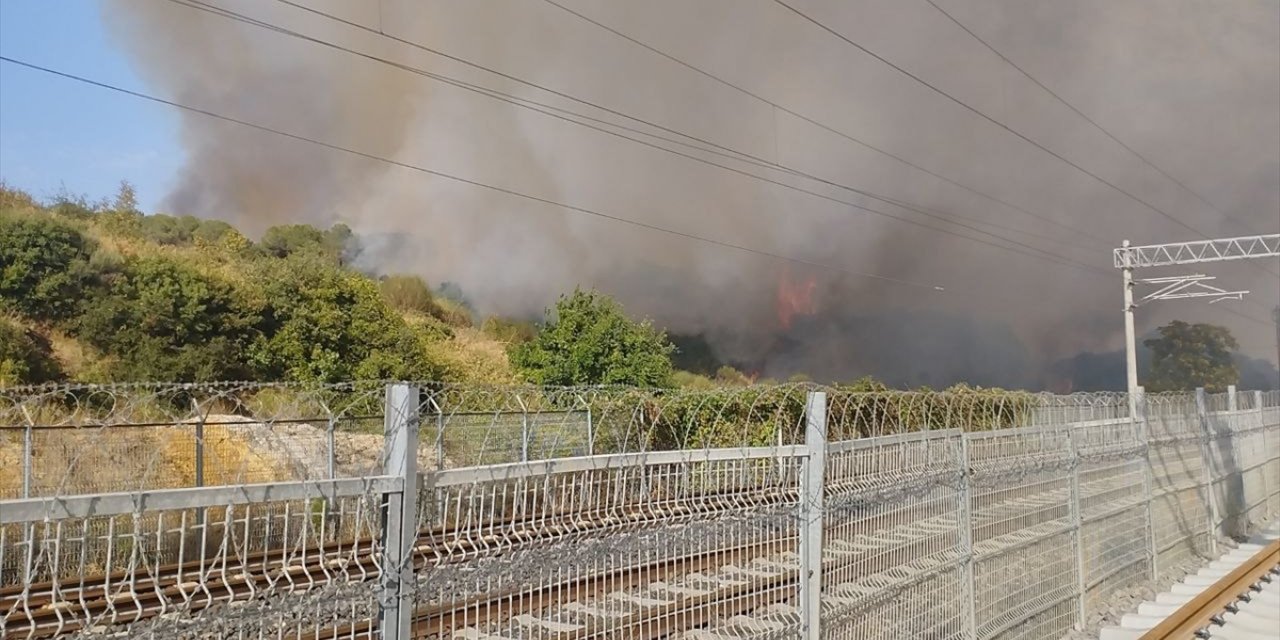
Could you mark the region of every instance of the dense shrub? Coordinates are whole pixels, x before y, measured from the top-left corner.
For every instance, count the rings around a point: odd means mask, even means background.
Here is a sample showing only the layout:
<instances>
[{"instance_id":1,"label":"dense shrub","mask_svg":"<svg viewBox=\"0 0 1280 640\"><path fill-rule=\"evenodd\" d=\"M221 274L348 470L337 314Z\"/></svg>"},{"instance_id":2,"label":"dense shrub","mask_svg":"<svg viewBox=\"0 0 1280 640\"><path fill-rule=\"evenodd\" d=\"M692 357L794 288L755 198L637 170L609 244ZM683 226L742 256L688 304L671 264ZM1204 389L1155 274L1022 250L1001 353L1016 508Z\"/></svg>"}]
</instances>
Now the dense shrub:
<instances>
[{"instance_id":1,"label":"dense shrub","mask_svg":"<svg viewBox=\"0 0 1280 640\"><path fill-rule=\"evenodd\" d=\"M266 266L257 279L263 283L263 336L252 349L252 359L266 379L329 382L357 379L419 379L435 377L439 368L427 355L426 345L434 339L429 332L416 330L384 304L376 283L360 274L340 269L316 257L278 261Z\"/></svg>"},{"instance_id":2,"label":"dense shrub","mask_svg":"<svg viewBox=\"0 0 1280 640\"><path fill-rule=\"evenodd\" d=\"M77 334L94 346L115 356L109 375L124 380L167 380L190 381L250 378L253 373L246 362L245 351L254 340L258 316L241 298L230 284L169 258L148 257L127 261L123 273L110 278L103 292L93 300L77 324Z\"/></svg>"},{"instance_id":3,"label":"dense shrub","mask_svg":"<svg viewBox=\"0 0 1280 640\"><path fill-rule=\"evenodd\" d=\"M60 321L72 318L77 312L90 277L87 261L93 250L93 244L74 225L42 214L26 215L0 211L0 304L37 320Z\"/></svg>"},{"instance_id":4,"label":"dense shrub","mask_svg":"<svg viewBox=\"0 0 1280 640\"><path fill-rule=\"evenodd\" d=\"M0 318L0 385L34 384L61 379L63 373L60 364L53 355L50 342L39 334L5 318Z\"/></svg>"}]
</instances>

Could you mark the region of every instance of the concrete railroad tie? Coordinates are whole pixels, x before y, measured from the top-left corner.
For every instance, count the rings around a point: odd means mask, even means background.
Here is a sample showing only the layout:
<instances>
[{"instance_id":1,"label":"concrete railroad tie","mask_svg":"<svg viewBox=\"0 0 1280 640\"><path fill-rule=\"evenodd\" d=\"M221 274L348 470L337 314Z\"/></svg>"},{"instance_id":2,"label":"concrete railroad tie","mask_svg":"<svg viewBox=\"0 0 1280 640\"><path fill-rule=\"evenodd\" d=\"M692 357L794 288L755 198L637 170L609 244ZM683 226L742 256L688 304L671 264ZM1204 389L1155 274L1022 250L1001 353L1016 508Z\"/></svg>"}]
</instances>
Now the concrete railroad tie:
<instances>
[{"instance_id":1,"label":"concrete railroad tie","mask_svg":"<svg viewBox=\"0 0 1280 640\"><path fill-rule=\"evenodd\" d=\"M1165 592L1157 595L1154 600L1140 604L1136 612L1123 616L1119 625L1102 628L1098 640L1136 640L1194 598L1280 536L1280 521L1276 521L1234 550L1227 553L1195 574L1188 576ZM1207 637L1217 640L1280 640L1280 579L1274 579L1269 583L1264 583L1261 591L1253 594L1250 602L1240 602L1235 613L1227 613L1222 616L1223 626L1209 626Z\"/></svg>"}]
</instances>

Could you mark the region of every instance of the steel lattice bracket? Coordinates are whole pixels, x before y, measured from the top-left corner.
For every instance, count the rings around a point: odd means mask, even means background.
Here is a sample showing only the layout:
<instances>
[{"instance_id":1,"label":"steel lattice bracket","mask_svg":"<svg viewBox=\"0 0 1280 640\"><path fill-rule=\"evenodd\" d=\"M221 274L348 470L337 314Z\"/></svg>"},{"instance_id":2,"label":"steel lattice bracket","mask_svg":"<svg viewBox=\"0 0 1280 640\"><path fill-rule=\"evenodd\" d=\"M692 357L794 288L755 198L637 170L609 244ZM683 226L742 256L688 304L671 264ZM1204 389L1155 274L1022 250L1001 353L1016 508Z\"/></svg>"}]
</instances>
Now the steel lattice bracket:
<instances>
[{"instance_id":1,"label":"steel lattice bracket","mask_svg":"<svg viewBox=\"0 0 1280 640\"><path fill-rule=\"evenodd\" d=\"M1115 268L1135 268L1180 265L1254 258L1280 257L1280 234L1254 236L1117 248L1113 252Z\"/></svg>"},{"instance_id":2,"label":"steel lattice bracket","mask_svg":"<svg viewBox=\"0 0 1280 640\"><path fill-rule=\"evenodd\" d=\"M1213 276L1198 274L1197 275L1164 277L1147 279L1137 281L1144 284L1161 285L1158 290L1143 297L1136 305L1141 305L1151 301L1207 297L1212 297L1211 304L1224 300L1241 300L1248 290L1228 291L1205 282L1217 279Z\"/></svg>"}]
</instances>

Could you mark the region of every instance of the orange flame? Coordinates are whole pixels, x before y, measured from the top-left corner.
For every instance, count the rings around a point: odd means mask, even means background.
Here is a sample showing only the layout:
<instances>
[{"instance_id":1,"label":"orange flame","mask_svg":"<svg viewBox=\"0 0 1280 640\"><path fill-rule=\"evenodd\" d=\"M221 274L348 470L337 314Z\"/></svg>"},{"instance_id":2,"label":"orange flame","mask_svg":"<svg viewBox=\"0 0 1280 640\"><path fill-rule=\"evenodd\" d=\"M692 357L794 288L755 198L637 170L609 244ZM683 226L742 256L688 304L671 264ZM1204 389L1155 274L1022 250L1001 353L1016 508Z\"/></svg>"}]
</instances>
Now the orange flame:
<instances>
[{"instance_id":1,"label":"orange flame","mask_svg":"<svg viewBox=\"0 0 1280 640\"><path fill-rule=\"evenodd\" d=\"M816 280L812 275L796 283L791 280L789 268L784 268L779 281L776 299L776 309L780 327L788 330L792 325L794 317L812 315L817 311L813 295L816 288Z\"/></svg>"}]
</instances>

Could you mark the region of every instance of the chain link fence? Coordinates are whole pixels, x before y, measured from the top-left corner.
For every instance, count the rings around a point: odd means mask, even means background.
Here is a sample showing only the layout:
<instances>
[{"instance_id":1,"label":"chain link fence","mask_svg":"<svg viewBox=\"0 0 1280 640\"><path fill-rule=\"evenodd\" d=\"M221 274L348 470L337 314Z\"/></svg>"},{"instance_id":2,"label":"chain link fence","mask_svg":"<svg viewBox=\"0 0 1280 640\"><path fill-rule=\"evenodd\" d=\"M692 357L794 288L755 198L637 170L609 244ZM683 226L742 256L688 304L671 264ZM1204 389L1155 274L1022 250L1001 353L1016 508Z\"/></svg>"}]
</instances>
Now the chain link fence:
<instances>
[{"instance_id":1,"label":"chain link fence","mask_svg":"<svg viewBox=\"0 0 1280 640\"><path fill-rule=\"evenodd\" d=\"M0 389L0 636L26 637L447 638L1057 638L1113 620L1136 595L1174 580L1280 513L1280 393L1150 395L1130 417L1125 395L1058 396L980 391L857 393L807 384L698 392L617 388L482 388L406 382L339 385L147 385Z\"/></svg>"}]
</instances>

